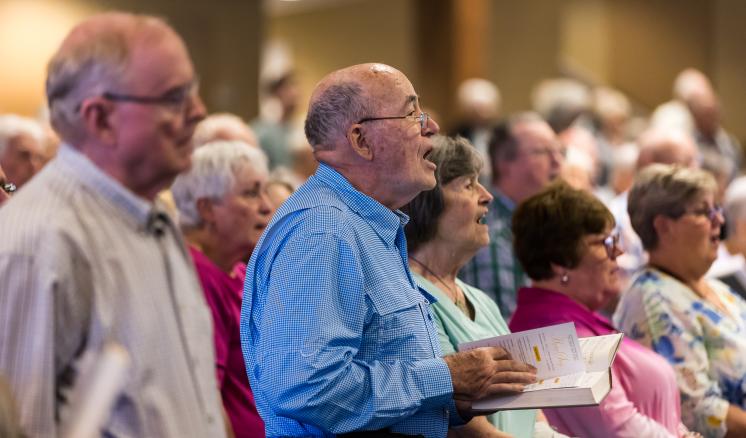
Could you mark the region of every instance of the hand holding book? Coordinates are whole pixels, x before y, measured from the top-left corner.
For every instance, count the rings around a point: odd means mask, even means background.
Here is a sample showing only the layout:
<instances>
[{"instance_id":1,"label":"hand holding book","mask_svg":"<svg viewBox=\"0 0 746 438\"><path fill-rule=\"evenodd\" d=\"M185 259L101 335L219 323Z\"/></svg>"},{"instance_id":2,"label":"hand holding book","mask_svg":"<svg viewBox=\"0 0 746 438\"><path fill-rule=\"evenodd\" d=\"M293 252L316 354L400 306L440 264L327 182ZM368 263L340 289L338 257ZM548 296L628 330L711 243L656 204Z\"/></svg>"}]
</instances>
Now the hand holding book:
<instances>
[{"instance_id":1,"label":"hand holding book","mask_svg":"<svg viewBox=\"0 0 746 438\"><path fill-rule=\"evenodd\" d=\"M443 357L449 367L454 389L454 397L461 416L466 419L474 415L471 409L472 403L477 400L500 395L521 393L527 385L536 382L536 370L533 366L514 360L509 352L501 347L481 347Z\"/></svg>"}]
</instances>

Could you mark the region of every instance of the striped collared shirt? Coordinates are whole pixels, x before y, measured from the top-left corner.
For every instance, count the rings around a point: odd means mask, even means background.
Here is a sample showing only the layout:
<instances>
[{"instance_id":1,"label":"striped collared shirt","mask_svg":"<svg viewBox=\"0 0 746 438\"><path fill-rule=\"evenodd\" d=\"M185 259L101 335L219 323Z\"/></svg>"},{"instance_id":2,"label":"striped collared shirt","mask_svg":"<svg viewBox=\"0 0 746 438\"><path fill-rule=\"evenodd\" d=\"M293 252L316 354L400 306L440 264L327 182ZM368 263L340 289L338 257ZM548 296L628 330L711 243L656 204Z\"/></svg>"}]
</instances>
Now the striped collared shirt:
<instances>
[{"instance_id":1,"label":"striped collared shirt","mask_svg":"<svg viewBox=\"0 0 746 438\"><path fill-rule=\"evenodd\" d=\"M98 353L104 343L112 341L122 345L130 353L132 364L123 390L103 431L106 436L171 437L223 437L225 432L215 374L211 319L182 239L167 215L123 187L70 146L63 146L55 159L0 210L0 373L8 379L19 405L22 427L32 437L54 437L69 413L69 396L74 385L85 382L86 375L79 374L83 364Z\"/></svg>"}]
</instances>

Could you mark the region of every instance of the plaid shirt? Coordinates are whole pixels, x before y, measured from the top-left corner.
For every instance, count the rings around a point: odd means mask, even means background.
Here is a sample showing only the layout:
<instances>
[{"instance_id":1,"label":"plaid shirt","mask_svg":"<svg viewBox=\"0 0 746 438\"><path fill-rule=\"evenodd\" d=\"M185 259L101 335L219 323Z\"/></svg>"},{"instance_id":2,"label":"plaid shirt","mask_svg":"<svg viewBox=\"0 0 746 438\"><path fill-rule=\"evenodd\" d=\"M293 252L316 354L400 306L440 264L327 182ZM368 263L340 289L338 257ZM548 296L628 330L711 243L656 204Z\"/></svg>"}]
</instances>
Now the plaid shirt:
<instances>
[{"instance_id":1,"label":"plaid shirt","mask_svg":"<svg viewBox=\"0 0 746 438\"><path fill-rule=\"evenodd\" d=\"M477 253L462 269L459 276L464 282L482 290L497 303L504 318L508 321L516 306L516 296L518 288L529 285L529 281L513 252L513 237L511 227L512 214L515 206L512 201L493 187L492 192L494 198L487 215L487 223L489 228L490 240L489 245L481 249Z\"/></svg>"},{"instance_id":2,"label":"plaid shirt","mask_svg":"<svg viewBox=\"0 0 746 438\"><path fill-rule=\"evenodd\" d=\"M264 420L268 437L332 436L353 431L388 428L397 433L446 437L449 420L458 421L452 396L452 383L448 369L442 358L437 331L429 306L432 296L420 290L409 271L403 226L409 220L403 213L391 210L357 190L341 175L322 163L315 174L277 212L254 251L247 269L240 327L244 359L259 411Z\"/></svg>"}]
</instances>

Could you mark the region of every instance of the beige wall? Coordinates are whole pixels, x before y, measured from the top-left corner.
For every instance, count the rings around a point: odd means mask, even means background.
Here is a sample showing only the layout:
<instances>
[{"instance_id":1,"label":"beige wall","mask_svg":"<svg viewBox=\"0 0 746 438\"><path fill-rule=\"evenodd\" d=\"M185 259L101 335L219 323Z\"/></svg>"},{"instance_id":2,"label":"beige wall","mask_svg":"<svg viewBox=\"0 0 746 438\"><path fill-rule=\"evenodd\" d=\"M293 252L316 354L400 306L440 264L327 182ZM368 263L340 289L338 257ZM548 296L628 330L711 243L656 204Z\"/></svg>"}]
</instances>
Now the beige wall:
<instances>
[{"instance_id":1,"label":"beige wall","mask_svg":"<svg viewBox=\"0 0 746 438\"><path fill-rule=\"evenodd\" d=\"M260 1L237 2L230 0L214 0L210 2L174 2L165 0L0 0L0 57L3 61L0 78L0 113L9 112L35 116L44 105L44 83L46 63L73 25L98 10L120 9L164 16L183 36L193 56L196 68L202 79L202 93L209 110L233 111L247 118L255 117L257 110L258 57L262 28Z\"/></svg>"},{"instance_id":2,"label":"beige wall","mask_svg":"<svg viewBox=\"0 0 746 438\"><path fill-rule=\"evenodd\" d=\"M327 74L342 67L365 62L383 62L402 70L412 81L417 89L419 75L416 52L416 42L414 33L415 13L413 0L370 0L336 5L314 11L276 17L268 20L267 39L282 41L291 48L297 69L303 102L300 117L304 116L311 91L317 82Z\"/></svg>"},{"instance_id":3,"label":"beige wall","mask_svg":"<svg viewBox=\"0 0 746 438\"><path fill-rule=\"evenodd\" d=\"M504 113L530 109L530 92L537 82L543 79L556 76L558 72L558 62L560 43L559 39L561 3L554 0L525 0L521 1L501 0L492 0L492 22L489 34L489 50L485 55L489 60L487 73L487 78L495 81L502 92Z\"/></svg>"}]
</instances>

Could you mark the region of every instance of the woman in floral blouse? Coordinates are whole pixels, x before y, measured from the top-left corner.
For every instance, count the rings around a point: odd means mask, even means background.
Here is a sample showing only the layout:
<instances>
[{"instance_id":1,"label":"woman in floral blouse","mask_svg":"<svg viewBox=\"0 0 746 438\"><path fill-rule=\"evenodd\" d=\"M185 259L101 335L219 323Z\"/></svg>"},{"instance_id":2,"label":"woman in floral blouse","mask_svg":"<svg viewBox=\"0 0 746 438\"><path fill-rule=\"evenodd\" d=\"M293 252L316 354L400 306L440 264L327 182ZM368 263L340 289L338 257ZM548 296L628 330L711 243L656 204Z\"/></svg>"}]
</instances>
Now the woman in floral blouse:
<instances>
[{"instance_id":1,"label":"woman in floral blouse","mask_svg":"<svg viewBox=\"0 0 746 438\"><path fill-rule=\"evenodd\" d=\"M746 303L721 282L703 277L716 257L721 227L724 221L721 208L714 203L716 181L704 171L653 164L640 173L629 195L629 209L632 225L650 256L649 263L634 279L629 289L623 295L614 317L616 323L627 335L652 348L667 359L675 368L682 401L682 419L686 425L708 437L746 436L746 343Z\"/></svg>"}]
</instances>

